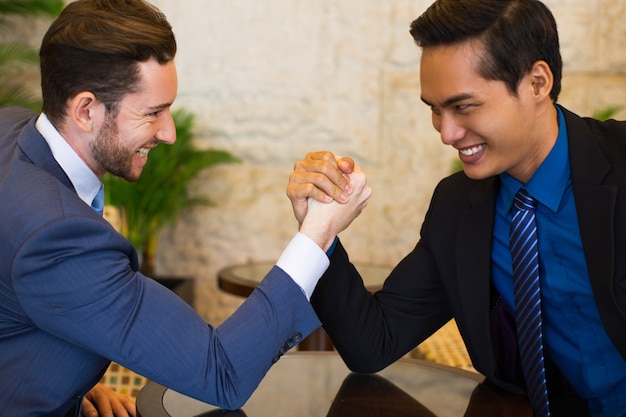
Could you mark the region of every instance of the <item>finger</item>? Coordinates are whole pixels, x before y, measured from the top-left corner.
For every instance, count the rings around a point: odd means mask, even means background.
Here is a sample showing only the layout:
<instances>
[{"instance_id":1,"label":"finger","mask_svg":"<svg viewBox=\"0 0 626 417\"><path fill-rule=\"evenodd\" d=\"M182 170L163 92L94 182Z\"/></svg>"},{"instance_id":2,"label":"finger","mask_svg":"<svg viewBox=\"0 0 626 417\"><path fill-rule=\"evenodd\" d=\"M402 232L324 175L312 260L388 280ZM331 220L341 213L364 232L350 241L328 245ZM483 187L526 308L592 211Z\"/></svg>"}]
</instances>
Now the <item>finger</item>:
<instances>
[{"instance_id":1,"label":"finger","mask_svg":"<svg viewBox=\"0 0 626 417\"><path fill-rule=\"evenodd\" d=\"M82 416L85 417L98 417L98 412L94 405L87 398L83 398L82 411Z\"/></svg>"},{"instance_id":2,"label":"finger","mask_svg":"<svg viewBox=\"0 0 626 417\"><path fill-rule=\"evenodd\" d=\"M351 174L355 168L355 164L353 159L348 157L342 157L337 159L337 164L340 170L345 174Z\"/></svg>"},{"instance_id":3,"label":"finger","mask_svg":"<svg viewBox=\"0 0 626 417\"><path fill-rule=\"evenodd\" d=\"M294 214L300 226L308 211L308 196L310 195L322 202L331 202L333 198L316 188L311 184L289 184L287 188L287 194L291 201Z\"/></svg>"},{"instance_id":4,"label":"finger","mask_svg":"<svg viewBox=\"0 0 626 417\"><path fill-rule=\"evenodd\" d=\"M96 416L105 417L114 417L111 400L111 398L109 395L103 394L98 393L98 394L92 396L92 404L97 410Z\"/></svg>"},{"instance_id":5,"label":"finger","mask_svg":"<svg viewBox=\"0 0 626 417\"><path fill-rule=\"evenodd\" d=\"M306 201L306 199L310 197L322 202L329 202L333 200L333 196L332 193L335 192L334 187L329 188L329 195L321 188L325 187L325 177L320 174L309 173L305 174L299 172L295 172L290 175L290 180L287 189L287 194L292 201Z\"/></svg>"},{"instance_id":6,"label":"finger","mask_svg":"<svg viewBox=\"0 0 626 417\"><path fill-rule=\"evenodd\" d=\"M320 171L295 171L290 174L287 194L292 201L300 201L305 200L309 197L321 202L328 202L334 200L343 203L349 200L348 195L352 190L348 180L341 172L336 169L319 172L324 169L320 165Z\"/></svg>"},{"instance_id":7,"label":"finger","mask_svg":"<svg viewBox=\"0 0 626 417\"><path fill-rule=\"evenodd\" d=\"M83 403L83 415L86 417L126 417L134 415L135 403L133 398L125 394L119 394L109 387L99 383L94 386L85 396Z\"/></svg>"},{"instance_id":8,"label":"finger","mask_svg":"<svg viewBox=\"0 0 626 417\"><path fill-rule=\"evenodd\" d=\"M329 152L314 152L306 155L305 159L298 161L294 164L294 173L298 173L301 175L293 179L302 182L310 182L330 196L335 196L343 194L349 194L351 190L349 182L344 174L352 172L354 161L350 158L339 158ZM338 162L341 162L341 168L339 167ZM306 173L311 173L309 178Z\"/></svg>"},{"instance_id":9,"label":"finger","mask_svg":"<svg viewBox=\"0 0 626 417\"><path fill-rule=\"evenodd\" d=\"M330 162L334 162L338 159L341 158L328 151L317 151L313 152L308 152L305 156L304 160L317 160Z\"/></svg>"},{"instance_id":10,"label":"finger","mask_svg":"<svg viewBox=\"0 0 626 417\"><path fill-rule=\"evenodd\" d=\"M111 401L112 410L115 417L126 417L130 416L135 417L136 415L135 411L136 409L135 399L128 395L118 395L115 401Z\"/></svg>"}]
</instances>

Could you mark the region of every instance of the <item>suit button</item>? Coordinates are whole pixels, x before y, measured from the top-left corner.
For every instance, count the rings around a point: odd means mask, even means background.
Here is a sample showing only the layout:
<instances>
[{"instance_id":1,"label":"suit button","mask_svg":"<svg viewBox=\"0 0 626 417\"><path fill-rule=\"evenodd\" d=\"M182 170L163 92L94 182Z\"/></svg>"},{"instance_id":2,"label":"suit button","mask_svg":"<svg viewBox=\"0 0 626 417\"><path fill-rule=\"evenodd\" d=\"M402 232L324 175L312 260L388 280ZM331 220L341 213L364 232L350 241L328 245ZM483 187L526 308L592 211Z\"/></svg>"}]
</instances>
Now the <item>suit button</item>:
<instances>
[{"instance_id":1,"label":"suit button","mask_svg":"<svg viewBox=\"0 0 626 417\"><path fill-rule=\"evenodd\" d=\"M300 342L302 339L302 334L299 332L295 332L293 336L293 341L296 343Z\"/></svg>"},{"instance_id":2,"label":"suit button","mask_svg":"<svg viewBox=\"0 0 626 417\"><path fill-rule=\"evenodd\" d=\"M275 364L280 358L280 356L276 356L272 359L272 363Z\"/></svg>"},{"instance_id":3,"label":"suit button","mask_svg":"<svg viewBox=\"0 0 626 417\"><path fill-rule=\"evenodd\" d=\"M293 347L295 343L293 339L288 339L285 343L285 347L288 349L292 348Z\"/></svg>"}]
</instances>

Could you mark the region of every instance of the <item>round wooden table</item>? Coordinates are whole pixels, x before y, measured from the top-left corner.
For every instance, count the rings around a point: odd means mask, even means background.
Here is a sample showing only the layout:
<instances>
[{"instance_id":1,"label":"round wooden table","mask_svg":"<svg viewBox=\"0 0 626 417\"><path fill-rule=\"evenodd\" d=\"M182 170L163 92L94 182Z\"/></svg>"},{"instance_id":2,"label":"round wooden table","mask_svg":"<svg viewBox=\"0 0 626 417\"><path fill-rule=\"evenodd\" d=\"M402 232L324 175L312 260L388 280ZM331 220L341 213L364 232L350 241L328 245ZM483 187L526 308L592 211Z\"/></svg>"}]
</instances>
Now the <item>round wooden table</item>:
<instances>
[{"instance_id":1,"label":"round wooden table","mask_svg":"<svg viewBox=\"0 0 626 417\"><path fill-rule=\"evenodd\" d=\"M483 381L483 377L476 373L414 359L402 359L376 374L367 375L351 373L337 354L333 352L294 352L283 356L270 370L255 392L241 409L233 411L224 410L180 394L150 381L140 392L137 398L137 409L139 417L208 417L212 416L233 417L345 417L351 416L375 417L532 417L532 412L525 398L505 392Z\"/></svg>"},{"instance_id":2,"label":"round wooden table","mask_svg":"<svg viewBox=\"0 0 626 417\"><path fill-rule=\"evenodd\" d=\"M219 288L228 293L247 298L275 264L274 262L256 262L252 263L232 266L223 269L218 272L218 284ZM391 267L360 263L353 264L359 272L367 289L374 292L381 288L385 280L391 272ZM298 346L298 350L333 350L334 348L330 339L323 329L319 328L301 342Z\"/></svg>"},{"instance_id":3,"label":"round wooden table","mask_svg":"<svg viewBox=\"0 0 626 417\"><path fill-rule=\"evenodd\" d=\"M218 285L220 289L231 294L244 297L248 297L254 289L271 269L276 263L268 261L266 262L257 262L231 266L223 269L218 272ZM360 274L366 286L372 293L381 288L385 280L391 272L391 267L359 263L353 263Z\"/></svg>"}]
</instances>

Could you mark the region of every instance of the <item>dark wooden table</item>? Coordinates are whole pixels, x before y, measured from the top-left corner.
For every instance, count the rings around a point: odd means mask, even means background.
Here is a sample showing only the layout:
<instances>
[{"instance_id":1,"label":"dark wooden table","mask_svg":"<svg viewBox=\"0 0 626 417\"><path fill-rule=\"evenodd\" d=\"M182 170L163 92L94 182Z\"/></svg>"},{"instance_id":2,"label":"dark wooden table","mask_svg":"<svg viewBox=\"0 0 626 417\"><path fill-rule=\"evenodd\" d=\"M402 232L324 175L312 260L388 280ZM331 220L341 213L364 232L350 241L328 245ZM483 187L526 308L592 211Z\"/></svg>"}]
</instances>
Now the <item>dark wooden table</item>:
<instances>
[{"instance_id":1,"label":"dark wooden table","mask_svg":"<svg viewBox=\"0 0 626 417\"><path fill-rule=\"evenodd\" d=\"M343 417L355 416L368 417L532 417L532 412L525 398L505 392L483 381L483 377L476 373L414 359L402 359L376 374L368 375L351 373L336 352L294 352L284 356L270 370L250 399L241 409L234 411L223 410L190 398L152 382L148 383L140 392L137 398L137 410L140 417Z\"/></svg>"},{"instance_id":2,"label":"dark wooden table","mask_svg":"<svg viewBox=\"0 0 626 417\"><path fill-rule=\"evenodd\" d=\"M218 273L218 284L219 288L228 293L243 297L248 297L260 282L275 264L274 262L258 262L254 263L233 266L222 269ZM374 292L381 288L385 280L391 271L391 267L355 263L355 266L363 278L365 286L372 292ZM333 345L328 336L322 328L319 328L301 342L298 346L298 350L334 350Z\"/></svg>"}]
</instances>

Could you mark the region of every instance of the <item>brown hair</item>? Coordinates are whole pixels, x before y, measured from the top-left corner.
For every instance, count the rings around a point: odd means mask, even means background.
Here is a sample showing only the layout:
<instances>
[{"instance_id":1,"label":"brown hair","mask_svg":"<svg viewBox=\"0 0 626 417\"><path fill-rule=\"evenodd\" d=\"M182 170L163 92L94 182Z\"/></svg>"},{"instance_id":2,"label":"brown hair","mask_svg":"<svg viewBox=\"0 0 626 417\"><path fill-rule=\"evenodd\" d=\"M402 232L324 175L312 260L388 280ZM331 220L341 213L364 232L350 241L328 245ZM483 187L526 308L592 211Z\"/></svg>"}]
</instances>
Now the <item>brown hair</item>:
<instances>
[{"instance_id":1,"label":"brown hair","mask_svg":"<svg viewBox=\"0 0 626 417\"><path fill-rule=\"evenodd\" d=\"M174 59L177 47L173 32L165 16L155 7L142 0L79 0L69 4L52 24L43 38L40 51L43 110L55 126L59 127L65 115L67 101L82 91L90 91L105 105L108 112L115 113L117 104L126 94L136 91L138 79L138 63L154 58L162 65Z\"/></svg>"}]
</instances>

